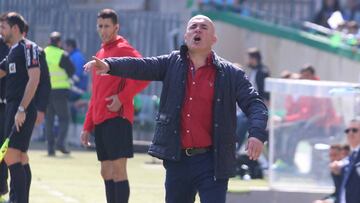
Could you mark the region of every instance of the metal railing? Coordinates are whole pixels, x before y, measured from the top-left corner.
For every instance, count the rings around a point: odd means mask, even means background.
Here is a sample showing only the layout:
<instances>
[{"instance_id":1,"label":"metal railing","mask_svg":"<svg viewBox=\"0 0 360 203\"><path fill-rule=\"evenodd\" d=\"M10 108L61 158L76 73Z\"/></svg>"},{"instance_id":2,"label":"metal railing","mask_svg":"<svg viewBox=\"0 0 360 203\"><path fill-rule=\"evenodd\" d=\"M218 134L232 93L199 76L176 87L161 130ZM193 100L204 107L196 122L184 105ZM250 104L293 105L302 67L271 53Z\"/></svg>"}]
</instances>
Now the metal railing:
<instances>
[{"instance_id":1,"label":"metal railing","mask_svg":"<svg viewBox=\"0 0 360 203\"><path fill-rule=\"evenodd\" d=\"M240 1L240 4L230 3L225 4L225 3L222 4L214 2L207 2L202 4L199 8L222 10L227 10L246 15L263 20L267 22L288 26L296 27L301 26L303 21L308 21L313 18L315 11L316 4L315 0L248 0L246 1Z\"/></svg>"},{"instance_id":2,"label":"metal railing","mask_svg":"<svg viewBox=\"0 0 360 203\"><path fill-rule=\"evenodd\" d=\"M315 10L315 1L313 0L248 0L247 3L250 7L250 8L254 9L258 11L262 11L271 16L278 16L282 18L286 18L294 20L298 20L302 21L304 20L308 20L314 16Z\"/></svg>"}]
</instances>

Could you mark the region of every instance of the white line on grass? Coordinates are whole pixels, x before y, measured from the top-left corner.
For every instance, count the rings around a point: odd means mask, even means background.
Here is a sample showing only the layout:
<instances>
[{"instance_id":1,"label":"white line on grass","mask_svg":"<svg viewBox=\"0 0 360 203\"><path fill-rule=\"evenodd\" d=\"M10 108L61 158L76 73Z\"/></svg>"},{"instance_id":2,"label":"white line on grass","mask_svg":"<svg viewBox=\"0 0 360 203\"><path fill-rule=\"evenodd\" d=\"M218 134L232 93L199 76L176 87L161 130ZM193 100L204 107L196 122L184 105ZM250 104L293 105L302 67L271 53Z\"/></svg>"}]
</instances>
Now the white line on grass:
<instances>
[{"instance_id":1,"label":"white line on grass","mask_svg":"<svg viewBox=\"0 0 360 203\"><path fill-rule=\"evenodd\" d=\"M49 186L42 183L40 183L36 185L38 186L38 187L44 190L49 194L53 196L57 197L63 200L64 202L65 203L79 203L79 201L71 197L67 196L63 193L54 189L53 189Z\"/></svg>"}]
</instances>

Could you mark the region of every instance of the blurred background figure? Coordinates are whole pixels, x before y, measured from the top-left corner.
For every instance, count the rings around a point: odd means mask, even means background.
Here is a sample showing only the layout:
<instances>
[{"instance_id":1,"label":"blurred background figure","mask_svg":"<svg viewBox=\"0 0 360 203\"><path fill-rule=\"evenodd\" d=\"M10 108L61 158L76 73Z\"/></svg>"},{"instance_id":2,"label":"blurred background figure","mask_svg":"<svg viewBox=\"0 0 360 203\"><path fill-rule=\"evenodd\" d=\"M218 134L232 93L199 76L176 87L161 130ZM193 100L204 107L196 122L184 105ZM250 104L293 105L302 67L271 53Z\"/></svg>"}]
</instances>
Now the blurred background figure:
<instances>
[{"instance_id":1,"label":"blurred background figure","mask_svg":"<svg viewBox=\"0 0 360 203\"><path fill-rule=\"evenodd\" d=\"M61 34L58 32L52 32L50 35L50 42L49 46L45 48L46 59L49 69L51 85L52 89L50 95L50 99L45 118L46 125L45 128L45 133L47 138L48 144L48 156L55 156L55 147L63 153L68 155L70 152L67 148L66 141L70 118L70 113L68 97L71 86L70 80L75 72L74 66L69 57L68 53L61 48ZM57 130L54 130L55 116L58 118L58 126ZM56 143L55 142L55 133L57 134Z\"/></svg>"},{"instance_id":2,"label":"blurred background figure","mask_svg":"<svg viewBox=\"0 0 360 203\"><path fill-rule=\"evenodd\" d=\"M335 189L333 193L323 198L324 199L314 201L314 203L333 203L337 202L336 199L338 195L340 189L342 178L342 177L339 170L338 169L337 165L339 165L339 162L343 162L341 161L349 155L345 153L347 148L348 150L350 146L346 145L334 144L330 146L329 151L329 162L330 160L329 166L334 186Z\"/></svg>"},{"instance_id":3,"label":"blurred background figure","mask_svg":"<svg viewBox=\"0 0 360 203\"><path fill-rule=\"evenodd\" d=\"M73 84L70 91L69 99L70 103L71 121L74 123L78 122L77 121L78 115L78 110L76 110L85 104L81 100L84 95L84 94L88 92L88 84L89 80L88 75L83 71L83 67L85 63L85 60L83 55L78 47L75 39L70 38L65 41L64 51L65 49L69 54L69 56L71 60L75 67L75 73L72 78L73 82Z\"/></svg>"},{"instance_id":4,"label":"blurred background figure","mask_svg":"<svg viewBox=\"0 0 360 203\"><path fill-rule=\"evenodd\" d=\"M350 121L349 125L344 131L346 135L347 141L351 149L351 153L348 157L348 164L341 168L341 173L342 179L340 188L337 199L337 202L342 203L356 203L360 202L360 195L359 191L360 185L360 152L359 154L360 146L360 121L358 118Z\"/></svg>"},{"instance_id":5,"label":"blurred background figure","mask_svg":"<svg viewBox=\"0 0 360 203\"><path fill-rule=\"evenodd\" d=\"M265 78L269 77L269 71L266 65L263 64L262 59L261 51L257 48L250 48L247 53L248 55L247 67L249 70L248 76L250 81L253 86L258 92L261 98L263 98L265 104L268 105L269 101L269 93L265 92ZM238 150L241 147L246 137L249 125L248 120L245 114L238 108L237 115L237 127L236 131L237 147Z\"/></svg>"},{"instance_id":6,"label":"blurred background figure","mask_svg":"<svg viewBox=\"0 0 360 203\"><path fill-rule=\"evenodd\" d=\"M304 65L302 69L300 71L300 78L298 79L314 80L320 80L320 79L316 74L315 68L311 65L308 64Z\"/></svg>"},{"instance_id":7,"label":"blurred background figure","mask_svg":"<svg viewBox=\"0 0 360 203\"><path fill-rule=\"evenodd\" d=\"M323 0L322 2L322 6L321 8L315 16L313 22L317 24L325 27L330 28L330 25L328 24L328 20L332 15L333 13L337 11L341 11L339 0Z\"/></svg>"},{"instance_id":8,"label":"blurred background figure","mask_svg":"<svg viewBox=\"0 0 360 203\"><path fill-rule=\"evenodd\" d=\"M358 23L360 23L360 2L357 0L346 0L343 8L342 11L343 16L344 20L349 21L354 21Z\"/></svg>"}]
</instances>

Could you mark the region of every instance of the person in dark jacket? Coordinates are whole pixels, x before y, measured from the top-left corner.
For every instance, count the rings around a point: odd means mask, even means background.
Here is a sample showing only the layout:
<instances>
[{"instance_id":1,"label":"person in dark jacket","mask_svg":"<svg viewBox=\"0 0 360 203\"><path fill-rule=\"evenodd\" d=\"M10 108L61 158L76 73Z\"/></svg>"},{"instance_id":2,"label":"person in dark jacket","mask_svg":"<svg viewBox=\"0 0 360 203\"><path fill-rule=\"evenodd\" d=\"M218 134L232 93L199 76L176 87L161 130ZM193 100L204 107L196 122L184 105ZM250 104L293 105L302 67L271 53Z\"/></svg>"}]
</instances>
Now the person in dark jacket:
<instances>
[{"instance_id":1,"label":"person in dark jacket","mask_svg":"<svg viewBox=\"0 0 360 203\"><path fill-rule=\"evenodd\" d=\"M320 10L316 13L314 19L313 18L313 23L320 25L324 27L330 28L330 26L328 22L328 20L332 15L334 12L339 11L341 12L340 1L338 0L322 0L322 6Z\"/></svg>"},{"instance_id":2,"label":"person in dark jacket","mask_svg":"<svg viewBox=\"0 0 360 203\"><path fill-rule=\"evenodd\" d=\"M360 185L360 130L360 118L352 119L344 131L346 135L347 141L351 148L351 152L348 158L348 164L344 166L341 170L342 181L340 187L338 194L337 203L356 203L360 202L360 195L359 191Z\"/></svg>"},{"instance_id":3,"label":"person in dark jacket","mask_svg":"<svg viewBox=\"0 0 360 203\"><path fill-rule=\"evenodd\" d=\"M264 101L268 102L269 100L269 93L265 91L265 79L270 76L269 75L269 69L263 63L262 59L262 55L259 49L255 48L250 48L248 51L248 67L250 68L249 79L249 80L254 87L258 92L260 96Z\"/></svg>"},{"instance_id":4,"label":"person in dark jacket","mask_svg":"<svg viewBox=\"0 0 360 203\"><path fill-rule=\"evenodd\" d=\"M248 141L248 156L254 160L258 158L263 148L263 143L266 139L265 131L268 115L267 109L258 93L248 80L243 71L224 59L220 58L212 49L217 39L213 22L207 17L202 15L197 15L190 19L187 25L186 32L184 36L186 45L182 46L180 51L175 51L168 55L139 59L127 57L100 59L96 58L85 65L85 70L90 71L91 67L96 67L98 74L107 74L141 80L154 80L164 82L160 100L159 112L156 117L156 125L155 134L149 150L149 154L163 160L163 164L166 170L165 186L167 203L179 202L183 203L194 202L196 193L198 192L202 203L214 202L225 203L228 182L228 178L235 176L235 142L236 116L236 103L250 119L250 133Z\"/></svg>"}]
</instances>

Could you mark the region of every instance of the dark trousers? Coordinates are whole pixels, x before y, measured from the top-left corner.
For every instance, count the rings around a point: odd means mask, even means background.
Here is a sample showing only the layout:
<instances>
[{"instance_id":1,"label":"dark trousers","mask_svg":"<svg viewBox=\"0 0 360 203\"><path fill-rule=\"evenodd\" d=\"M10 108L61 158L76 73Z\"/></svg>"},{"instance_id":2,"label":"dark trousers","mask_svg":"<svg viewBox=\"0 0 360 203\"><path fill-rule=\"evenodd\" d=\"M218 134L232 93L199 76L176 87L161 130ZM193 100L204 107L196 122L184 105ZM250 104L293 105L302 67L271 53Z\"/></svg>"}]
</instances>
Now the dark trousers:
<instances>
[{"instance_id":1,"label":"dark trousers","mask_svg":"<svg viewBox=\"0 0 360 203\"><path fill-rule=\"evenodd\" d=\"M50 96L50 100L48 105L46 114L45 119L45 134L47 138L48 144L48 151L54 151L55 139L54 125L55 117L56 116L58 117L59 125L57 131L57 136L56 145L60 147L65 147L65 143L67 135L70 119L70 113L68 101L68 90L52 90Z\"/></svg>"},{"instance_id":2,"label":"dark trousers","mask_svg":"<svg viewBox=\"0 0 360 203\"><path fill-rule=\"evenodd\" d=\"M182 153L181 161L177 162L164 160L163 164L166 170L166 178L165 182L166 196L166 203L194 203L196 193L198 192L200 197L201 203L225 203L228 183L228 179L214 179L214 168L213 151L209 152L189 157Z\"/></svg>"},{"instance_id":3,"label":"dark trousers","mask_svg":"<svg viewBox=\"0 0 360 203\"><path fill-rule=\"evenodd\" d=\"M6 194L8 191L7 181L8 175L8 170L5 161L3 160L0 164L0 195ZM4 127L5 123L5 106L4 104L0 104L0 145L2 145L5 140L7 136L6 134L5 136L5 131Z\"/></svg>"}]
</instances>

